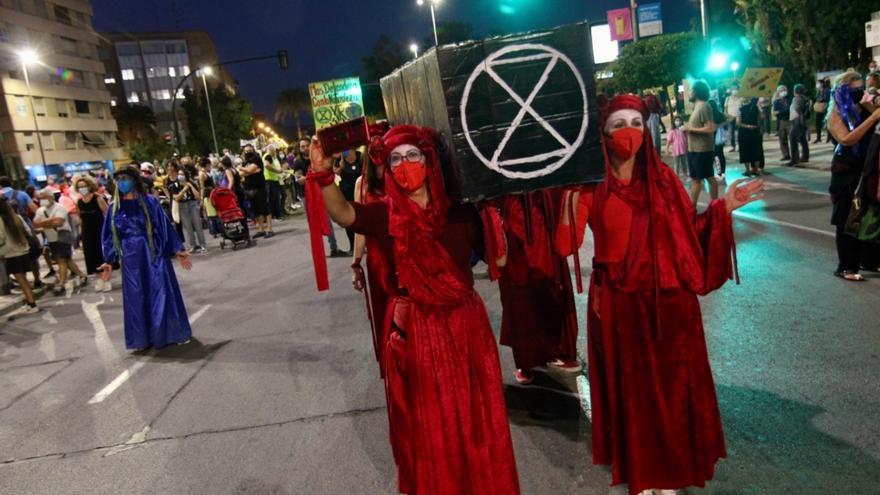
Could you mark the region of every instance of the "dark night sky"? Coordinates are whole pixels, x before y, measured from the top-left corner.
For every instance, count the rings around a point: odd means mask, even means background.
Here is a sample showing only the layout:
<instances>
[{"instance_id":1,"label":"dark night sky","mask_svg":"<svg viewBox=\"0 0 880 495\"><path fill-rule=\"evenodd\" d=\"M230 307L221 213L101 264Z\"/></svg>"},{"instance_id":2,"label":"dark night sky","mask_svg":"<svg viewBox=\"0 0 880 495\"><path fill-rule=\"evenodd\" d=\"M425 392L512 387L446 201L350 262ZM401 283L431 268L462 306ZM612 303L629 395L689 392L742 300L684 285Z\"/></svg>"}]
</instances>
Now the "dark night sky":
<instances>
[{"instance_id":1,"label":"dark night sky","mask_svg":"<svg viewBox=\"0 0 880 495\"><path fill-rule=\"evenodd\" d=\"M272 60L232 66L228 69L239 82L241 94L253 103L255 111L272 115L277 92L290 87L305 87L309 82L360 74L362 68L361 57L370 54L373 43L383 32L407 46L412 42L420 42L432 33L428 7L418 7L415 0L270 0L250 1L216 0L92 0L96 31L159 31L176 29L173 5L177 4L177 19L181 30L198 29L208 31L215 40L221 61L276 53L277 49L286 48L290 55L290 70L281 72ZM601 21L609 9L626 7L626 0L443 0L437 11L438 24L448 19L472 23L476 35L483 36L489 29L499 28L512 32L543 28L584 20ZM663 5L664 29L668 33L690 28L690 16L696 13L691 0L664 0Z\"/></svg>"}]
</instances>

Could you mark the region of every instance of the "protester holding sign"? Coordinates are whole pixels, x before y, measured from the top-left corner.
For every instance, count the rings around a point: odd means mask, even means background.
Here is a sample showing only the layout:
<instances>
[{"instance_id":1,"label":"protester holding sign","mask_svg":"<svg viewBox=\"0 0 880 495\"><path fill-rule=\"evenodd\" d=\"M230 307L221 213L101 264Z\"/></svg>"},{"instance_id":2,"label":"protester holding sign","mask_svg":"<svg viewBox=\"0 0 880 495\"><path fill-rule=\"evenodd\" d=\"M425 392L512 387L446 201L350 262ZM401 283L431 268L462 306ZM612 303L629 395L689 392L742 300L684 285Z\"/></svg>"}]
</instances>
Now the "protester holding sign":
<instances>
[{"instance_id":1,"label":"protester holding sign","mask_svg":"<svg viewBox=\"0 0 880 495\"><path fill-rule=\"evenodd\" d=\"M672 489L703 485L713 477L715 462L726 455L722 425L705 342L698 295L706 294L720 287L736 273L731 212L763 196L763 182L758 180L742 185L734 181L724 198L712 201L705 213L698 215L675 173L661 161L645 128L647 109L637 96L625 95L614 98L602 113L601 124L607 159L605 183L574 187L564 196L562 217L555 238L560 255L575 254L589 222L595 238L595 255L588 302L588 356L593 425L592 440L593 463L612 465L613 484L627 483L630 495L656 488Z\"/></svg>"},{"instance_id":2,"label":"protester holding sign","mask_svg":"<svg viewBox=\"0 0 880 495\"><path fill-rule=\"evenodd\" d=\"M404 493L493 494L519 494L519 487L506 412L496 345L483 303L474 288L470 262L472 252L483 253L484 247L480 219L471 205L451 205L444 188L437 148L440 136L432 129L403 125L395 127L369 146L371 159L388 167L392 180L385 181L387 200L368 204L348 203L334 183L331 158L324 155L317 139L312 144L312 169L309 188L319 185L330 217L343 227L351 227L358 233L391 241L400 292L390 302L384 362L392 447L399 472L399 491Z\"/></svg>"}]
</instances>

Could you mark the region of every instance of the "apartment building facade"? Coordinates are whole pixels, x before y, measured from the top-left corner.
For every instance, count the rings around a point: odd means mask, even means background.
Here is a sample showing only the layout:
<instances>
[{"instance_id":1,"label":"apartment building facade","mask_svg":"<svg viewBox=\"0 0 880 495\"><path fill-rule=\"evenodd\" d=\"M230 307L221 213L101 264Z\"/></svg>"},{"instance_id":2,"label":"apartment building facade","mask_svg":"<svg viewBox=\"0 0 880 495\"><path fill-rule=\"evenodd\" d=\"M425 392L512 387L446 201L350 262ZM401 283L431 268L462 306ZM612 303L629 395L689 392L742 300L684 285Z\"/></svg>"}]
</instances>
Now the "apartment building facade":
<instances>
[{"instance_id":1,"label":"apartment building facade","mask_svg":"<svg viewBox=\"0 0 880 495\"><path fill-rule=\"evenodd\" d=\"M98 55L99 38L92 28L92 8L88 0L0 0L0 86L2 90L0 101L0 174L40 184L50 175L58 176L106 168L111 170L127 160L117 136L117 125L111 113L111 97L104 83L105 68ZM30 87L26 84L22 62L17 55L23 50L32 50L38 60L26 66Z\"/></svg>"},{"instance_id":2,"label":"apartment building facade","mask_svg":"<svg viewBox=\"0 0 880 495\"><path fill-rule=\"evenodd\" d=\"M186 130L185 116L181 106L184 87L193 88L196 97L201 98L203 85L199 77L194 75L181 84L185 77L203 66L217 64L219 60L213 39L204 31L102 33L99 54L107 70L104 81L111 93L111 105L115 107L124 104L149 106L156 116L158 132L169 136L173 135L173 121L177 118L182 141L186 141ZM234 94L237 89L235 81L225 69L215 67L213 75L205 79L210 88L222 87L227 93ZM173 94L179 85L175 110L176 116L172 112Z\"/></svg>"}]
</instances>

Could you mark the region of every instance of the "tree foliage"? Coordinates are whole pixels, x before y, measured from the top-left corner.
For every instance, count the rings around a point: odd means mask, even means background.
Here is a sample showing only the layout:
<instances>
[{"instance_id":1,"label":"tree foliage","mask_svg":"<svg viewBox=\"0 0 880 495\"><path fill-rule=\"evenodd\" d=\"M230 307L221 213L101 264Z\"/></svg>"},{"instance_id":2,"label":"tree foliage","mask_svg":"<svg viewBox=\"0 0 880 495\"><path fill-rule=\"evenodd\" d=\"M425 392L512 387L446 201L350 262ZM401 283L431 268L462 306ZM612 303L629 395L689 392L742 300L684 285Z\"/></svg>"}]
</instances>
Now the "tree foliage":
<instances>
[{"instance_id":1,"label":"tree foliage","mask_svg":"<svg viewBox=\"0 0 880 495\"><path fill-rule=\"evenodd\" d=\"M441 45L446 44L458 43L474 39L474 32L473 27L470 23L455 21L446 21L441 23L437 27L437 38ZM424 38L423 45L424 49L435 46L435 39L433 33Z\"/></svg>"},{"instance_id":2,"label":"tree foliage","mask_svg":"<svg viewBox=\"0 0 880 495\"><path fill-rule=\"evenodd\" d=\"M869 19L872 11L880 10L880 0L844 1L808 0L727 0L735 3L736 14L740 24L744 27L755 54L765 65L785 67L784 81L791 83L797 82L808 83L813 79L815 72L855 67L864 68L870 58L870 50L865 48L864 23Z\"/></svg>"},{"instance_id":3,"label":"tree foliage","mask_svg":"<svg viewBox=\"0 0 880 495\"><path fill-rule=\"evenodd\" d=\"M293 117L296 125L297 133L299 139L303 137L301 122L301 118L304 113L308 116L311 110L311 99L308 91L302 88L291 88L282 91L279 95L276 101L275 121L283 123L287 117Z\"/></svg>"},{"instance_id":4,"label":"tree foliage","mask_svg":"<svg viewBox=\"0 0 880 495\"><path fill-rule=\"evenodd\" d=\"M691 32L667 34L642 39L622 47L618 60L612 64L613 79L603 84L606 90L636 92L642 89L669 85L679 82L688 74L693 72L705 49L705 44L699 34Z\"/></svg>"},{"instance_id":5,"label":"tree foliage","mask_svg":"<svg viewBox=\"0 0 880 495\"><path fill-rule=\"evenodd\" d=\"M126 149L128 154L135 162L152 161L156 159L163 160L170 156L172 152L171 147L163 141L156 131L156 116L150 107L143 105L131 105L126 102L113 108L113 114L118 126L118 135Z\"/></svg>"},{"instance_id":6,"label":"tree foliage","mask_svg":"<svg viewBox=\"0 0 880 495\"><path fill-rule=\"evenodd\" d=\"M250 103L236 94L231 95L221 88L214 88L209 90L218 147L223 148L237 149L239 145L239 140L248 136L251 130L252 122L252 108ZM191 89L187 88L184 93L185 98L182 106L186 114L188 133L186 147L191 153L205 154L214 148L208 111L204 98L196 98Z\"/></svg>"}]
</instances>

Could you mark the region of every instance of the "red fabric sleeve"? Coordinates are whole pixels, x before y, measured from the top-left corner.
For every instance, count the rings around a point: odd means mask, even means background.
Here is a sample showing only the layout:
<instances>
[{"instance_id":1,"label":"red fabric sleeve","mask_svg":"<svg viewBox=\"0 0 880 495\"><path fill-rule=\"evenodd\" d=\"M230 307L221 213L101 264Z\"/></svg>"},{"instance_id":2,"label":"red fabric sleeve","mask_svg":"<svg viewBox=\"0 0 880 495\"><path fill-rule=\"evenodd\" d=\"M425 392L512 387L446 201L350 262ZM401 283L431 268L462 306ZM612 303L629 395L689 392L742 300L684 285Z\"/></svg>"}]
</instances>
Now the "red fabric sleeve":
<instances>
[{"instance_id":1,"label":"red fabric sleeve","mask_svg":"<svg viewBox=\"0 0 880 495\"><path fill-rule=\"evenodd\" d=\"M507 248L500 214L497 208L492 204L488 204L481 207L480 212L483 223L483 230L485 238L484 242L486 254L484 258L489 268L490 280L494 281L500 279L500 269L497 265L497 259L506 255Z\"/></svg>"},{"instance_id":2,"label":"red fabric sleeve","mask_svg":"<svg viewBox=\"0 0 880 495\"><path fill-rule=\"evenodd\" d=\"M593 200L594 185L584 185L564 192L562 198L562 204L560 208L560 220L555 232L555 247L558 254L562 256L570 256L579 248L583 241L586 226L589 219L590 208L592 204ZM574 229L572 229L571 210L567 211L562 211L565 206L565 202L566 198L570 198L574 191L580 192L578 203L574 209ZM564 225L562 220L569 218L569 225Z\"/></svg>"},{"instance_id":3,"label":"red fabric sleeve","mask_svg":"<svg viewBox=\"0 0 880 495\"><path fill-rule=\"evenodd\" d=\"M377 236L388 235L389 229L389 225L388 206L383 202L375 202L366 204L350 202L355 211L355 219L350 228L356 233L364 235Z\"/></svg>"},{"instance_id":4,"label":"red fabric sleeve","mask_svg":"<svg viewBox=\"0 0 880 495\"><path fill-rule=\"evenodd\" d=\"M736 258L736 249L732 225L732 215L727 210L725 200L717 199L712 201L706 211L696 216L695 221L695 227L704 255L706 265L704 269L705 275L704 294L719 288L729 280L735 277L738 285L739 279Z\"/></svg>"}]
</instances>

